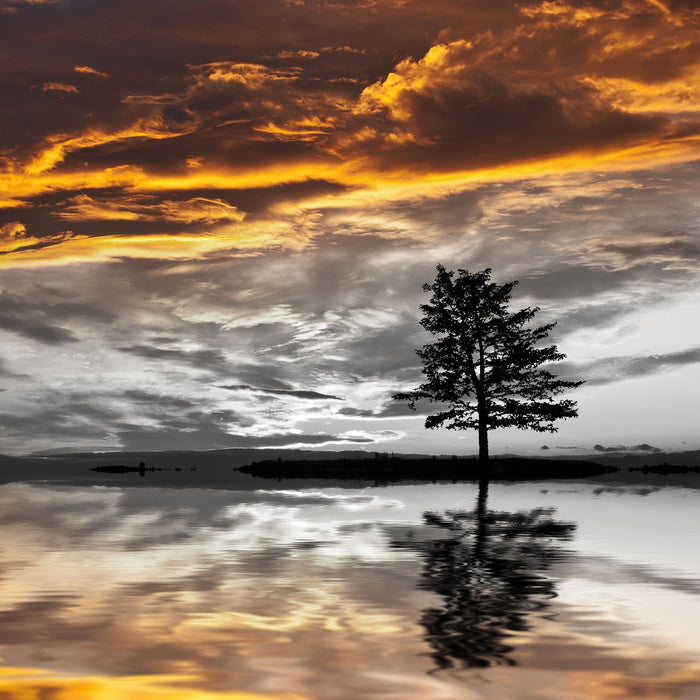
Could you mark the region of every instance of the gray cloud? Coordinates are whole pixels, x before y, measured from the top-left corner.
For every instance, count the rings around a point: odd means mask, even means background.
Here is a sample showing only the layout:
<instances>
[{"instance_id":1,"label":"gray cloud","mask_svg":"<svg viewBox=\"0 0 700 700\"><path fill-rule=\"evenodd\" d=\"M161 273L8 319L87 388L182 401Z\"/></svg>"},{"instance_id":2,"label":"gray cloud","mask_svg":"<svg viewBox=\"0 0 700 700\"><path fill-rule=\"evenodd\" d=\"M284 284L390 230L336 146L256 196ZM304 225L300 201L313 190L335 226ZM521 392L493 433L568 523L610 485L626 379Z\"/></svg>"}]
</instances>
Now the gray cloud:
<instances>
[{"instance_id":1,"label":"gray cloud","mask_svg":"<svg viewBox=\"0 0 700 700\"><path fill-rule=\"evenodd\" d=\"M649 445L649 444L644 443L639 445L631 446L618 445L614 446L604 446L600 444L595 444L593 448L596 451L605 453L610 452L632 451L656 453L662 452L660 448Z\"/></svg>"},{"instance_id":2,"label":"gray cloud","mask_svg":"<svg viewBox=\"0 0 700 700\"><path fill-rule=\"evenodd\" d=\"M638 264L642 261L651 261L684 262L691 263L697 266L700 262L700 247L696 237L684 232L662 231L650 238L643 235L632 236L625 240L607 243L602 241L592 248L591 253L612 260L618 260L627 265Z\"/></svg>"},{"instance_id":3,"label":"gray cloud","mask_svg":"<svg viewBox=\"0 0 700 700\"><path fill-rule=\"evenodd\" d=\"M236 391L242 391L257 392L265 394L280 396L288 396L296 398L312 400L325 399L338 400L342 401L342 398L333 395L325 394L309 390L276 390L268 389L242 384L240 385L222 385L220 388Z\"/></svg>"},{"instance_id":4,"label":"gray cloud","mask_svg":"<svg viewBox=\"0 0 700 700\"><path fill-rule=\"evenodd\" d=\"M190 409L196 406L196 402L186 398L163 395L140 390L127 390L120 395L126 399L135 403L144 404L148 406L154 405L174 410L183 410Z\"/></svg>"},{"instance_id":5,"label":"gray cloud","mask_svg":"<svg viewBox=\"0 0 700 700\"><path fill-rule=\"evenodd\" d=\"M168 445L170 449L196 450L203 449L284 447L296 445L352 444L371 444L376 441L370 437L360 436L343 437L331 434L302 434L292 433L272 434L259 436L231 434L215 426L193 430L190 424L187 430L170 430L148 429L138 426L131 426L118 432L125 449L132 450L150 450L154 444Z\"/></svg>"},{"instance_id":6,"label":"gray cloud","mask_svg":"<svg viewBox=\"0 0 700 700\"><path fill-rule=\"evenodd\" d=\"M25 374L20 374L13 372L7 368L5 360L0 356L0 377L11 378L25 378L28 376Z\"/></svg>"},{"instance_id":7,"label":"gray cloud","mask_svg":"<svg viewBox=\"0 0 700 700\"><path fill-rule=\"evenodd\" d=\"M64 445L87 445L91 447L102 445L108 434L107 426L121 416L117 411L106 408L93 407L85 405L68 404L60 407L24 413L0 413L0 433L9 444L21 444L26 452L33 444L33 435L41 436L41 446L54 448Z\"/></svg>"},{"instance_id":8,"label":"gray cloud","mask_svg":"<svg viewBox=\"0 0 700 700\"><path fill-rule=\"evenodd\" d=\"M612 290L618 290L637 283L643 279L656 278L660 276L669 277L667 273L650 266L640 265L631 268L616 270L607 269L603 266L594 266L583 263L576 265L569 264L554 266L540 274L521 278L518 292L532 294L542 300L557 299L555 300L572 299L576 301L596 296Z\"/></svg>"},{"instance_id":9,"label":"gray cloud","mask_svg":"<svg viewBox=\"0 0 700 700\"><path fill-rule=\"evenodd\" d=\"M106 324L115 320L115 314L82 302L34 300L17 296L5 291L0 294L0 327L36 341L51 345L58 345L78 342L78 339L71 330L56 324L64 321L80 320ZM55 290L44 288L35 289L38 296L49 297L55 294Z\"/></svg>"},{"instance_id":10,"label":"gray cloud","mask_svg":"<svg viewBox=\"0 0 700 700\"><path fill-rule=\"evenodd\" d=\"M561 376L574 376L584 379L587 385L600 385L614 383L625 379L649 375L700 362L700 346L670 353L641 356L618 356L601 358L587 363L576 364L568 362L562 362L553 367L554 371Z\"/></svg>"},{"instance_id":11,"label":"gray cloud","mask_svg":"<svg viewBox=\"0 0 700 700\"><path fill-rule=\"evenodd\" d=\"M68 329L51 323L49 311L45 306L21 300L4 293L0 298L0 328L10 331L39 342L51 345L58 345L77 342L78 338Z\"/></svg>"},{"instance_id":12,"label":"gray cloud","mask_svg":"<svg viewBox=\"0 0 700 700\"><path fill-rule=\"evenodd\" d=\"M217 371L229 365L225 356L221 351L208 349L193 350L191 351L171 348L167 348L145 345L134 345L116 348L121 352L136 355L147 359L182 363L202 370Z\"/></svg>"},{"instance_id":13,"label":"gray cloud","mask_svg":"<svg viewBox=\"0 0 700 700\"><path fill-rule=\"evenodd\" d=\"M407 402L390 400L373 409L342 408L338 411L338 415L362 418L405 418L414 415L425 416L437 410L436 404L425 401L420 401L416 403L415 410L409 408Z\"/></svg>"}]
</instances>

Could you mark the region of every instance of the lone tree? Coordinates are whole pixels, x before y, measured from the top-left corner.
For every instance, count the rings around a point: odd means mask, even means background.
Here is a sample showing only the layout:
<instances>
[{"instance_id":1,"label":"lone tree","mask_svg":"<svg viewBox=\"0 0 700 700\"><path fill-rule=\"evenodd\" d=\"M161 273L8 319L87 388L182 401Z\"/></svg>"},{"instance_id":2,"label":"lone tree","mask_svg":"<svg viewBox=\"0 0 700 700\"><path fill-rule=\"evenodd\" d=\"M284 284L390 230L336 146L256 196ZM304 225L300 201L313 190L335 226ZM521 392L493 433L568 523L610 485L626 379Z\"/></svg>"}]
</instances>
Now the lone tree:
<instances>
[{"instance_id":1,"label":"lone tree","mask_svg":"<svg viewBox=\"0 0 700 700\"><path fill-rule=\"evenodd\" d=\"M395 394L394 399L408 401L412 410L421 398L444 405L445 409L427 417L425 428L477 429L479 437L479 460L484 466L489 460L488 434L493 428L513 427L544 432L556 432L553 421L577 416L576 402L566 399L556 401L554 397L584 382L560 380L540 365L562 360L565 356L554 345L542 346L538 345L556 324L552 323L532 328L527 326L539 309L527 307L515 312L508 311L511 292L517 281L500 285L490 282L491 268L474 273L459 268L457 276L438 264L434 284L423 284L423 290L433 294L430 302L420 307L424 315L420 324L439 339L416 351L422 361L426 381L411 392Z\"/></svg>"}]
</instances>

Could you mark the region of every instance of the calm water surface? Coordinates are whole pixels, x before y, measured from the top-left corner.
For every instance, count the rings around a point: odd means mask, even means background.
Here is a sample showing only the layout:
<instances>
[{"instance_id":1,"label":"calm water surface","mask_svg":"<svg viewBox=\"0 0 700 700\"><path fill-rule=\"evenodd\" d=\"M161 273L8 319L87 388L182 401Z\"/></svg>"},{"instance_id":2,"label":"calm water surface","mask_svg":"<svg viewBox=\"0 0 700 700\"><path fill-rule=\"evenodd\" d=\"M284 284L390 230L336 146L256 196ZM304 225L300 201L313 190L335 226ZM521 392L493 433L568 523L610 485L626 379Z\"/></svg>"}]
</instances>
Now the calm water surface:
<instances>
[{"instance_id":1,"label":"calm water surface","mask_svg":"<svg viewBox=\"0 0 700 700\"><path fill-rule=\"evenodd\" d=\"M12 483L0 486L0 697L4 700L236 700L457 699L700 699L700 490L552 482L532 484L491 484L487 500L476 485L410 485L361 489L247 490L181 489Z\"/></svg>"}]
</instances>

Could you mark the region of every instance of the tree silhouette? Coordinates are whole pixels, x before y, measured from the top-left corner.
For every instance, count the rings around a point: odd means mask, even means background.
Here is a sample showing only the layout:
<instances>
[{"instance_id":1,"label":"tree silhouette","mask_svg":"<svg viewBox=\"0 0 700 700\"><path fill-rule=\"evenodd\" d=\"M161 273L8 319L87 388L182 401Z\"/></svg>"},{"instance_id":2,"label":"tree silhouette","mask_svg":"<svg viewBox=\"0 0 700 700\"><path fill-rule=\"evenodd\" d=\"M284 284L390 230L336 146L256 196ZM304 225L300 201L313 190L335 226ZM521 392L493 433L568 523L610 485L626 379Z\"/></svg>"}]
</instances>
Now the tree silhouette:
<instances>
[{"instance_id":1,"label":"tree silhouette","mask_svg":"<svg viewBox=\"0 0 700 700\"><path fill-rule=\"evenodd\" d=\"M438 593L443 604L423 610L419 622L426 630L425 638L433 650L431 654L438 669L453 668L456 664L465 667L486 667L496 664L517 665L510 655L514 648L506 642L511 634L529 629L529 616L548 607L550 599L556 596L554 580L543 574L553 562L568 556L554 541L571 538L576 524L553 520L554 509L541 508L516 513L487 511L486 507L487 487L481 486L476 510L472 511L447 511L443 514L428 512L423 514L426 524L451 532L450 536L419 542L393 542L396 547L417 549L424 558L420 587Z\"/></svg>"},{"instance_id":2,"label":"tree silhouette","mask_svg":"<svg viewBox=\"0 0 700 700\"><path fill-rule=\"evenodd\" d=\"M513 427L544 432L556 432L553 421L577 416L576 402L566 399L556 401L554 397L569 389L580 386L583 382L559 380L541 365L561 360L565 357L555 345L543 346L539 344L556 324L551 323L531 328L526 326L540 309L529 307L510 313L508 306L515 281L500 285L490 282L491 268L474 273L459 268L457 277L439 264L434 284L423 284L424 291L433 291L430 302L421 306L423 317L419 323L439 339L416 351L422 361L426 381L413 391L395 394L394 399L408 401L412 410L421 398L446 406L425 420L425 428L477 429L479 438L479 459L484 466L489 460L488 433L494 428Z\"/></svg>"}]
</instances>

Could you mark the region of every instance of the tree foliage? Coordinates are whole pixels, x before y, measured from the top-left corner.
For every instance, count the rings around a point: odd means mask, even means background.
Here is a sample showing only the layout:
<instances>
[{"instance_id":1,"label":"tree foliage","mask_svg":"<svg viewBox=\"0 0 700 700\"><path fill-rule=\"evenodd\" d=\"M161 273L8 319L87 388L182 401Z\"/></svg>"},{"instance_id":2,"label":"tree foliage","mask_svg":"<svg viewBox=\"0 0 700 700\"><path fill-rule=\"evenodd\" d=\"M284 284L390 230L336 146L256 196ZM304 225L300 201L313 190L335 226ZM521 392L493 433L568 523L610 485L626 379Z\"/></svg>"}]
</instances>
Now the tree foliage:
<instances>
[{"instance_id":1,"label":"tree foliage","mask_svg":"<svg viewBox=\"0 0 700 700\"><path fill-rule=\"evenodd\" d=\"M413 391L395 395L396 399L408 401L412 409L421 398L440 404L442 409L426 418L426 428L478 429L481 460L488 460L488 431L496 428L513 427L544 432L556 432L554 421L577 416L576 403L569 399L555 399L558 395L584 382L561 380L543 366L565 358L555 345L540 344L556 324L552 323L531 327L530 323L539 309L528 307L512 312L507 309L516 280L500 285L490 281L491 268L473 273L460 268L456 274L438 264L435 282L423 286L424 291L433 293L430 301L420 307L423 314L421 325L438 339L416 351L422 361L425 381Z\"/></svg>"}]
</instances>

